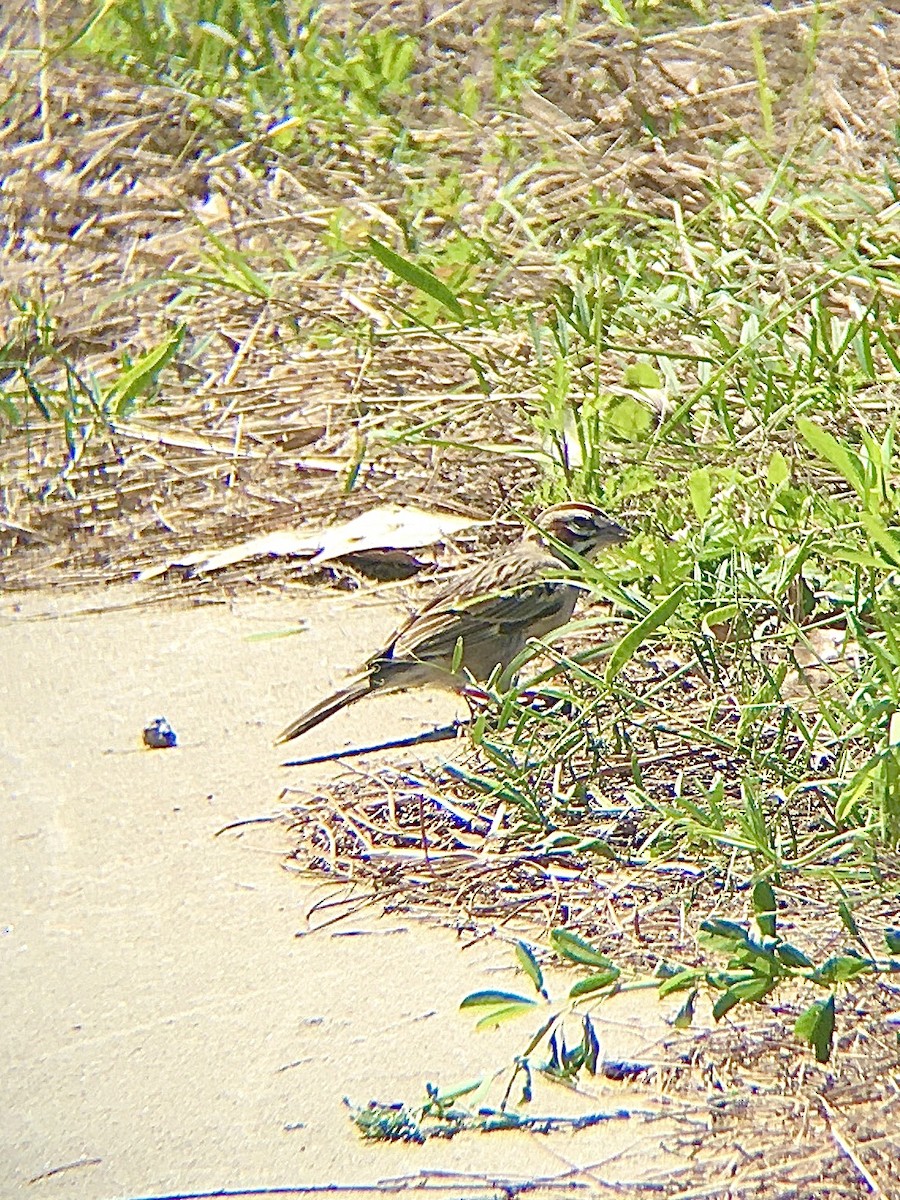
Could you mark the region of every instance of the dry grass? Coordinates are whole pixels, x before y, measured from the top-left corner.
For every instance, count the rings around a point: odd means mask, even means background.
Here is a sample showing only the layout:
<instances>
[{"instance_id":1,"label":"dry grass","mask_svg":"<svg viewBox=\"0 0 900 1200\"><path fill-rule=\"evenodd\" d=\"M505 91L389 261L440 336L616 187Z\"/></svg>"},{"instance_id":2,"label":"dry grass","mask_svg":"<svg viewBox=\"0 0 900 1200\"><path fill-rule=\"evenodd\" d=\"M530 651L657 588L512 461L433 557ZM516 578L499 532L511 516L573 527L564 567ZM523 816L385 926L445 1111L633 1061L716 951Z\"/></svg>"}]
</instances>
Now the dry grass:
<instances>
[{"instance_id":1,"label":"dry grass","mask_svg":"<svg viewBox=\"0 0 900 1200\"><path fill-rule=\"evenodd\" d=\"M682 861L637 860L628 857L638 841L636 813L609 813L604 827L594 813L580 828L585 838L601 834L621 857L619 862L553 848L552 841L511 836L508 804L498 799L473 801L471 789L455 788L449 773L378 772L302 796L289 790L296 867L340 884L308 914L313 928L338 922L373 904L387 911L427 910L458 930L463 943L490 935L512 941L523 936L535 946L557 924L577 929L623 969L623 978L649 978L661 961L691 966L699 962L695 936L700 920L712 914L747 919L749 894L727 875ZM666 1196L760 1197L898 1195L895 1174L900 1062L895 1027L887 1021L896 1011L898 989L885 982L856 980L841 1000L843 1030L830 1063L821 1066L797 1051L792 1025L802 996L786 994L704 1031L672 1032L638 1076L629 1077L629 1097L642 1089L683 1131L666 1145L686 1161L685 1169L652 1190ZM779 918L784 937L822 954L841 953L827 884L810 882L790 894ZM884 923L893 919L893 902L875 900L857 913L863 935L875 942ZM547 1014L541 1009L531 1022L521 1019L523 1047ZM668 999L673 1017L682 997ZM613 1105L607 1080L604 1099Z\"/></svg>"},{"instance_id":2,"label":"dry grass","mask_svg":"<svg viewBox=\"0 0 900 1200\"><path fill-rule=\"evenodd\" d=\"M721 148L737 130L762 135L751 34L762 38L774 100L771 160L803 143L810 184L862 183L892 151L890 116L897 104L897 16L860 2L849 6L801 4L780 14L752 6L708 29L683 25L636 43L586 9L560 63L519 106L471 120L420 102L426 86L450 88L463 69L486 91L493 65L483 56L460 57L499 7L469 4L430 9L412 95L398 102L398 115L429 153L413 173L360 149L326 145L314 161L293 161L253 142L220 151L183 94L104 73L95 64L53 59L41 71L28 26L8 31L4 62L11 80L0 135L4 166L0 213L0 301L6 306L4 340L29 363L37 383L59 384L62 358L102 383L115 379L123 353L140 354L186 320L188 339L161 397L130 420L99 425L81 451L70 454L59 421L45 422L33 407L25 426L2 431L0 511L3 578L12 587L122 579L168 553L238 539L256 531L409 495L486 514L520 500L535 485L533 429L524 412L530 400L528 331L510 326L460 335L457 346L397 323L390 307L396 289L372 264L348 271L321 254L321 236L338 210L390 237L404 198L452 165L470 197L456 218L467 232L501 244L504 266L493 286L497 302L541 297L557 254L592 195L611 196L646 213L689 212L709 202L709 183L730 170L749 196L765 165L723 162ZM387 444L381 436L400 408L407 423L417 413L441 415L442 447ZM227 277L208 229L265 276L269 294L256 296ZM335 7L371 23L421 31L420 5ZM9 303L15 295L51 314L53 356L44 355ZM510 210L486 220L499 188L509 187L503 141L514 140L528 188L512 188ZM801 31L819 7L824 25L813 69L803 60ZM509 32L534 31L542 6L502 6ZM484 406L465 349L489 362L493 402ZM439 214L422 211L420 236L439 237L447 227ZM677 113L680 131L655 141L645 131ZM51 9L49 40L72 23L72 9ZM348 479L361 454L364 468L348 495ZM510 452L471 449L501 442Z\"/></svg>"},{"instance_id":3,"label":"dry grass","mask_svg":"<svg viewBox=\"0 0 900 1200\"><path fill-rule=\"evenodd\" d=\"M122 355L139 356L185 324L185 342L156 399L122 420L91 418L72 443L59 418L46 419L32 406L19 426L0 415L0 580L10 588L120 581L168 556L405 498L486 516L527 500L539 486L532 341L522 316L566 276L559 259L598 197L646 220L701 212L723 185L748 199L788 160L806 188L885 210L884 174L895 161L900 63L900 15L869 3L728 6L729 17L703 27L686 14L640 39L607 23L598 7L585 5L560 57L513 101L484 103L472 119L424 99L472 80L485 98L495 69L482 35L500 13L509 39L547 26L544 4L441 4L326 4L329 20L413 31L420 39L411 92L396 101L396 115L421 151L411 160L386 159L375 146L326 142L307 159L282 154L263 135L224 146L178 89L141 83L67 56L42 61L34 46L52 44L85 10L51 3L8 28L0 56L8 81L0 122L0 340L42 388L64 390L67 368L107 388L122 370ZM745 916L746 898L725 873L700 879L689 863L638 862L639 830L622 799L632 761L611 756L603 764L604 836L621 861L579 857L512 836L515 809L499 810L443 776L417 779L384 773L293 801L298 864L348 887L348 900L316 914L322 920L355 904L426 905L469 934L569 924L599 939L631 970L651 970L661 955L695 962L694 926L711 912ZM690 1164L663 1194L696 1197L897 1196L900 1059L885 1016L897 1006L896 989L863 978L845 995L844 1018L857 1009L830 1065L814 1066L792 1043L790 1012L767 1008L694 1039L676 1035L646 1084L693 1115L680 1147ZM416 216L415 240L435 244L458 230L497 249L473 270L498 318L447 337L397 315L398 286L372 260L322 249L339 215L350 241L370 230L400 246L413 195L430 196L451 168L467 198L450 217L426 200ZM643 784L662 789L690 756L699 778L729 767L728 757L698 756L684 739L657 747ZM834 936L820 883L808 882L784 917L811 941ZM284 582L284 566L271 562L217 581L166 583L167 592ZM775 279L802 277L809 263L799 250L793 262L773 264ZM879 929L892 916L873 899L860 922ZM589 806L570 827L593 837L600 817ZM427 418L440 434L425 444L404 433ZM699 723L719 699L692 695L690 709ZM770 114L761 100L758 51L765 57ZM813 221L806 233L810 259L824 253ZM821 21L814 61L806 58L810 24ZM852 313L855 283L831 301ZM472 356L491 392L486 404Z\"/></svg>"}]
</instances>

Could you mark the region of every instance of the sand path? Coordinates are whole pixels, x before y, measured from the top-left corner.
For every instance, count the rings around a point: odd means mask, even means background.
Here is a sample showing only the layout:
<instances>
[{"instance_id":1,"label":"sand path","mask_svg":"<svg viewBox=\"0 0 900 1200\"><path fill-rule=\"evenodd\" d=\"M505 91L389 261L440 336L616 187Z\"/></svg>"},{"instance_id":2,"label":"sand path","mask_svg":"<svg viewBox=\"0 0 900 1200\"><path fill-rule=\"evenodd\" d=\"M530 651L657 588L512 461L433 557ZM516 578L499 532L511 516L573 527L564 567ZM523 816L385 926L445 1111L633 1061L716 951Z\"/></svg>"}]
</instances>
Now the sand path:
<instances>
[{"instance_id":1,"label":"sand path","mask_svg":"<svg viewBox=\"0 0 900 1200\"><path fill-rule=\"evenodd\" d=\"M123 591L93 597L59 593L5 599L0 606L0 878L0 1004L5 1050L0 1071L0 1196L100 1198L272 1187L365 1186L385 1179L445 1171L519 1179L557 1177L575 1163L593 1165L587 1179L635 1179L658 1171L665 1124L633 1118L574 1134L467 1136L423 1146L363 1144L355 1133L340 1098L420 1101L426 1080L453 1084L501 1064L524 1043L523 1026L476 1035L458 1000L476 988L517 986L508 947L488 939L464 950L456 934L415 919L360 918L308 935L305 914L322 889L281 869L287 834L278 826L251 827L242 837L214 835L229 822L276 811L284 783L316 777L283 771L271 737L306 701L322 693L393 625L397 606L345 597L244 600L230 604L124 608L134 594ZM366 703L304 740L310 752L418 729L453 713L453 699L420 695ZM652 1053L663 1030L650 1003L620 998L601 1019L612 1057ZM553 1087L540 1093L535 1112L652 1107L652 1095L600 1083L589 1102ZM177 751L141 750L140 730L154 716L165 714L180 735ZM309 627L294 638L255 639L294 626L305 617ZM452 1195L486 1194L484 1186L457 1179Z\"/></svg>"}]
</instances>

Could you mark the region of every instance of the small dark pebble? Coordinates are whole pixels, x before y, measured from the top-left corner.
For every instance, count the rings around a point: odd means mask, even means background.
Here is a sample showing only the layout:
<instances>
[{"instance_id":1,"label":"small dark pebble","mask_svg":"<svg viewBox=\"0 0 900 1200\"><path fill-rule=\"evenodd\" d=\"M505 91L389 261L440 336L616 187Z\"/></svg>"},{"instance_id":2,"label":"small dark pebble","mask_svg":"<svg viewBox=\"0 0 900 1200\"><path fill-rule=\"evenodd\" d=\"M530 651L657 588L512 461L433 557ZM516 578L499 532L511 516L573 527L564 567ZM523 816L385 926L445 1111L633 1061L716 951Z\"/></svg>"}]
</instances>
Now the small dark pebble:
<instances>
[{"instance_id":1,"label":"small dark pebble","mask_svg":"<svg viewBox=\"0 0 900 1200\"><path fill-rule=\"evenodd\" d=\"M619 1081L642 1074L650 1069L651 1064L644 1062L638 1062L622 1060L605 1060L602 1065L602 1074L608 1079Z\"/></svg>"},{"instance_id":2,"label":"small dark pebble","mask_svg":"<svg viewBox=\"0 0 900 1200\"><path fill-rule=\"evenodd\" d=\"M146 747L153 749L174 748L177 744L177 736L165 718L160 717L153 720L143 731L143 742Z\"/></svg>"}]
</instances>

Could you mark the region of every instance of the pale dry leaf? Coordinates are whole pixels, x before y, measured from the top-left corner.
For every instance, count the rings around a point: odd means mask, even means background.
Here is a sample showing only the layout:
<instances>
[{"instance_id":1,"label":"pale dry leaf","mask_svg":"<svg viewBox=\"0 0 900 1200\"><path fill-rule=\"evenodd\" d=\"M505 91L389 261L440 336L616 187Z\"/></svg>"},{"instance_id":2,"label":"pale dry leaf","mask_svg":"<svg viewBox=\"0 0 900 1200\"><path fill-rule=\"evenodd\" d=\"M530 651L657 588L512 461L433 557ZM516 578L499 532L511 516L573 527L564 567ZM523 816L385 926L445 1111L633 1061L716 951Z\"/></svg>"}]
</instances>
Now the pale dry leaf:
<instances>
[{"instance_id":1,"label":"pale dry leaf","mask_svg":"<svg viewBox=\"0 0 900 1200\"><path fill-rule=\"evenodd\" d=\"M155 565L139 573L138 582L159 577L172 567L189 568L192 574L211 573L252 558L267 557L299 557L310 565L318 565L364 551L417 549L439 543L466 528L485 523L476 519L449 513L430 512L410 506L383 505L372 509L347 522L304 531L280 530L259 536L223 549L191 552Z\"/></svg>"},{"instance_id":2,"label":"pale dry leaf","mask_svg":"<svg viewBox=\"0 0 900 1200\"><path fill-rule=\"evenodd\" d=\"M788 673L782 686L782 698L787 699L813 699L826 690L833 687L842 679L859 669L862 658L862 650L858 643L849 636L845 627L831 627L823 626L805 631L803 640L794 646L793 655L798 667Z\"/></svg>"}]
</instances>

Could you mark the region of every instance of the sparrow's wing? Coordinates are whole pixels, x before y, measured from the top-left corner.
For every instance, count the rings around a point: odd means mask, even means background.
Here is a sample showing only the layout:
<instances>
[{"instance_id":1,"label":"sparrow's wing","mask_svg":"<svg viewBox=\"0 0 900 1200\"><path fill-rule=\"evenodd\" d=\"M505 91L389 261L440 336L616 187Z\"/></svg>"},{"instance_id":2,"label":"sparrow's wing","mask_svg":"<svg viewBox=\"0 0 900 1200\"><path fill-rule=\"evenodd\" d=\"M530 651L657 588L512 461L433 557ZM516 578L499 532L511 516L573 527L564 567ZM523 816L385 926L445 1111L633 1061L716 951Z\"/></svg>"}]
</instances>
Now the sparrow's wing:
<instances>
[{"instance_id":1,"label":"sparrow's wing","mask_svg":"<svg viewBox=\"0 0 900 1200\"><path fill-rule=\"evenodd\" d=\"M420 613L410 619L397 633L379 658L411 658L428 661L451 661L459 638L470 652L500 637L505 638L534 626L541 626L559 610L564 585L542 577L544 573L560 569L559 561L545 554L517 555L487 563L452 580Z\"/></svg>"}]
</instances>

